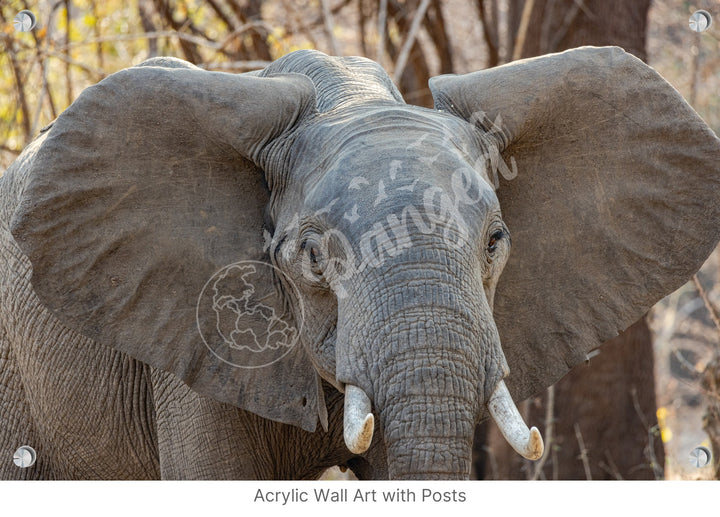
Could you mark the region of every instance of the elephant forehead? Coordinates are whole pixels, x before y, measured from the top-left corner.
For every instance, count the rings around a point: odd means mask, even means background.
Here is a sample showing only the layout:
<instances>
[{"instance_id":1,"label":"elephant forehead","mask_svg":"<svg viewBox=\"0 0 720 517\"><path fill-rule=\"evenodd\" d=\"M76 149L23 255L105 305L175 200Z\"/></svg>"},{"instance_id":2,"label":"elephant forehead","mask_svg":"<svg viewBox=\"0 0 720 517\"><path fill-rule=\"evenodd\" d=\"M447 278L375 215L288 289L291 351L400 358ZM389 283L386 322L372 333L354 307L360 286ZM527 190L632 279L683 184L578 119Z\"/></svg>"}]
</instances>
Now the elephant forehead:
<instances>
[{"instance_id":1,"label":"elephant forehead","mask_svg":"<svg viewBox=\"0 0 720 517\"><path fill-rule=\"evenodd\" d=\"M301 131L295 143L296 177L305 185L313 186L329 173L338 176L332 180L347 184L356 176L374 177L375 182L390 176L395 183L396 178L417 174L430 183L447 183L451 173L459 168L474 168L487 180L486 166L494 150L492 142L482 133L466 122L436 111L412 106L387 105L351 110L343 110L319 115Z\"/></svg>"},{"instance_id":2,"label":"elephant forehead","mask_svg":"<svg viewBox=\"0 0 720 517\"><path fill-rule=\"evenodd\" d=\"M325 132L334 137L342 137L337 143L346 143L358 140L374 146L385 145L412 147L419 147L432 144L441 145L452 144L459 147L477 147L482 136L476 129L465 121L434 110L413 106L393 104L362 106L344 111L339 110L318 119L318 128L321 133Z\"/></svg>"},{"instance_id":3,"label":"elephant forehead","mask_svg":"<svg viewBox=\"0 0 720 517\"><path fill-rule=\"evenodd\" d=\"M499 212L499 203L490 185L473 169L456 156L446 159L444 168L413 158L407 160L380 158L374 158L375 164L363 166L362 161L356 164L341 159L335 168L325 174L319 182L307 190L305 201L307 220L320 220L319 226L338 229L345 233L353 234L364 231L398 234L410 228L418 229L427 235L447 231L448 227L453 227L467 239L475 233L473 229L489 212Z\"/></svg>"}]
</instances>

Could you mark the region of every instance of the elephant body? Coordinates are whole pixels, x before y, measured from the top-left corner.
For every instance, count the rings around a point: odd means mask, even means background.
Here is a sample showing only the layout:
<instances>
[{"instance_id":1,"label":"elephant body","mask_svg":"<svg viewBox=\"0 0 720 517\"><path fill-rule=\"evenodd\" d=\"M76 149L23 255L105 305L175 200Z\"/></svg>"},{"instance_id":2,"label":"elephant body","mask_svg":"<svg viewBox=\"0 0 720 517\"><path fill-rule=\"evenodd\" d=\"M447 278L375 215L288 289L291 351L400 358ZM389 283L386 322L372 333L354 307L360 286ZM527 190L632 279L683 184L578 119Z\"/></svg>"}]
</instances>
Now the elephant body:
<instances>
[{"instance_id":1,"label":"elephant body","mask_svg":"<svg viewBox=\"0 0 720 517\"><path fill-rule=\"evenodd\" d=\"M37 448L38 463L27 469L3 465L2 478L90 478L311 479L333 464L350 467L360 478L461 479L470 476L473 430L479 421L491 415L514 450L533 461L544 453L539 431L526 426L511 398L523 399L552 384L698 269L720 238L719 141L704 123L654 71L619 49L584 48L464 76L441 76L430 81L436 109L407 106L383 69L366 59L330 57L310 50L291 53L259 72L237 75L207 72L175 59L159 58L117 73L87 90L21 155L0 180L1 333L2 449L9 455L22 444Z\"/></svg>"}]
</instances>

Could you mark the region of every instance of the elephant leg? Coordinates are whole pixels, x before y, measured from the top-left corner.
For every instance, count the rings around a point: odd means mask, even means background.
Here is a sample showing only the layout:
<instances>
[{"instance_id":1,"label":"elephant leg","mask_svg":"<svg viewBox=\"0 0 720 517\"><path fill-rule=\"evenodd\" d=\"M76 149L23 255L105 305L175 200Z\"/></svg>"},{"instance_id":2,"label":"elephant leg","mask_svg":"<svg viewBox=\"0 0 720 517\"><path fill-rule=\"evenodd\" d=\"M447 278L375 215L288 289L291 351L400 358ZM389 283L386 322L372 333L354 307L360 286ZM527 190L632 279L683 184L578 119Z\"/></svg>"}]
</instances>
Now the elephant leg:
<instances>
[{"instance_id":1,"label":"elephant leg","mask_svg":"<svg viewBox=\"0 0 720 517\"><path fill-rule=\"evenodd\" d=\"M0 213L0 372L0 405L3 419L0 423L0 477L5 478L78 479L153 479L158 477L155 425L149 386L149 368L143 364L66 328L39 302L30 283L31 265L12 238L5 224L11 217L6 213ZM37 452L37 464L27 469L18 469L12 461L13 452L21 445L32 446ZM0 198L8 193L4 188L13 187L13 183L1 182Z\"/></svg>"},{"instance_id":2,"label":"elephant leg","mask_svg":"<svg viewBox=\"0 0 720 517\"><path fill-rule=\"evenodd\" d=\"M267 443L263 436L253 439L253 428L241 410L199 395L172 374L153 369L151 375L157 422L157 435L162 479L245 479L272 478L271 468L262 469L263 448Z\"/></svg>"},{"instance_id":3,"label":"elephant leg","mask_svg":"<svg viewBox=\"0 0 720 517\"><path fill-rule=\"evenodd\" d=\"M40 439L30 415L30 408L26 399L26 395L4 326L0 322L0 399L3 409L3 418L0 428L0 480L50 480L55 478L49 455L45 454L46 448ZM37 460L35 464L26 468L17 467L12 460L15 451L22 445L28 445L34 448L37 454Z\"/></svg>"},{"instance_id":4,"label":"elephant leg","mask_svg":"<svg viewBox=\"0 0 720 517\"><path fill-rule=\"evenodd\" d=\"M45 477L60 479L154 479L159 476L155 446L155 428L148 383L148 368L137 361L63 328L42 308L36 306L34 311L18 312L18 324L7 329L13 363L9 370L14 377L11 383L15 398L24 397L22 413L28 417L15 427L23 433L29 433L26 444L37 449L38 469L51 469ZM5 408L18 402L7 403L2 400Z\"/></svg>"}]
</instances>

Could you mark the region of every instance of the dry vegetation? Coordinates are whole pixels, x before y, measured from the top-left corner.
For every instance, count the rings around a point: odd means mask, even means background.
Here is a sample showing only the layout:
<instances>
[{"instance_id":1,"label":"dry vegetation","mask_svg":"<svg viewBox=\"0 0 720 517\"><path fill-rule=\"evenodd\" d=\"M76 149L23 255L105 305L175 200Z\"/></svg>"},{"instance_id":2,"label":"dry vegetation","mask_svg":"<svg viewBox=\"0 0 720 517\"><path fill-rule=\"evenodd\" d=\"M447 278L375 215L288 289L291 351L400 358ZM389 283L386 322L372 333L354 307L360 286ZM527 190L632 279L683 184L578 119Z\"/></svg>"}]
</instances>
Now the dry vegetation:
<instances>
[{"instance_id":1,"label":"dry vegetation","mask_svg":"<svg viewBox=\"0 0 720 517\"><path fill-rule=\"evenodd\" d=\"M298 0L11 0L0 3L0 170L4 170L42 127L54 119L87 86L120 69L156 55L176 55L211 70L244 71L261 67L267 62L298 48L316 48L329 53L365 55L380 61L393 76L409 102L428 104L427 77L446 72L464 73L486 67L490 63L506 60L512 50L507 31L511 6L523 5L516 0ZM720 308L720 261L715 253L696 277L706 294L705 303L699 295L697 283L691 282L658 304L651 314L651 326L656 336L659 415L668 458L667 478L711 478L712 468L692 469L686 458L694 446L710 443L702 428L702 417L708 404L720 400L711 378L702 382L702 373L718 351L719 333L707 307ZM676 87L716 132L720 132L720 4L716 1L654 0L650 16L648 61ZM688 30L688 16L697 7L706 7L716 18L713 28L701 35ZM39 25L30 33L15 32L12 18L23 8L35 12Z\"/></svg>"}]
</instances>

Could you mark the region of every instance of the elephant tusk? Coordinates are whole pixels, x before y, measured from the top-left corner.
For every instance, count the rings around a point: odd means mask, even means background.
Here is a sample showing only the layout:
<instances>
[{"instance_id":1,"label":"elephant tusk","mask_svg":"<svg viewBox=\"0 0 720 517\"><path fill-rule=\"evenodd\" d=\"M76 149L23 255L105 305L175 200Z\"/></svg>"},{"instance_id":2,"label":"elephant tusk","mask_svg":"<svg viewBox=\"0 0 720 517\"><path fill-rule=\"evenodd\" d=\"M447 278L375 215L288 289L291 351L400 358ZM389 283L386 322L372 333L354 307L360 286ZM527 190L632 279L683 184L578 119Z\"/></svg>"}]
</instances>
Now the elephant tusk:
<instances>
[{"instance_id":1,"label":"elephant tusk","mask_svg":"<svg viewBox=\"0 0 720 517\"><path fill-rule=\"evenodd\" d=\"M374 417L371 411L371 403L369 397L361 388L348 384L345 387L344 418L344 438L346 445L350 451L356 454L360 454L366 451L369 447L372 440L374 429Z\"/></svg>"},{"instance_id":2,"label":"elephant tusk","mask_svg":"<svg viewBox=\"0 0 720 517\"><path fill-rule=\"evenodd\" d=\"M487 404L489 411L501 432L507 441L517 453L530 460L537 460L543 455L544 447L543 440L540 433L536 427L528 429L510 395L505 383L501 379Z\"/></svg>"}]
</instances>

